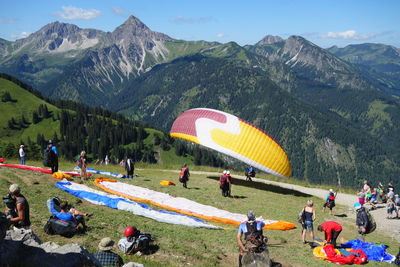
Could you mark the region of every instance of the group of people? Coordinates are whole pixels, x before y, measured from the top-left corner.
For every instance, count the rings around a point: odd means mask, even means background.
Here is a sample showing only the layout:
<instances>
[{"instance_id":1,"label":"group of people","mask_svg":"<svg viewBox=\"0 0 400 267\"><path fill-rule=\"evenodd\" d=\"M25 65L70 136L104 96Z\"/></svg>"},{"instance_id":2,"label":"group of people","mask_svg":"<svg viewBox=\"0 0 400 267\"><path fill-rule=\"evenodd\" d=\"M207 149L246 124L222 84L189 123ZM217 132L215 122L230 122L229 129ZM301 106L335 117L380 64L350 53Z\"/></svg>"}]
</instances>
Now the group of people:
<instances>
[{"instance_id":1,"label":"group of people","mask_svg":"<svg viewBox=\"0 0 400 267\"><path fill-rule=\"evenodd\" d=\"M9 188L9 193L3 198L3 202L6 204L5 211L6 217L10 225L15 228L29 230L31 225L30 216L30 210L28 200L22 195L20 186L16 184L12 184ZM124 236L118 241L118 247L121 252L128 254L134 254L139 255L150 252L150 245L154 238L148 233L142 232L135 227L129 225L124 232ZM89 213L84 213L71 206L67 201L60 201L56 203L59 207L55 208L55 202L51 200L49 208L52 214L59 220L66 222L73 222L77 228L80 223L85 231L87 227L84 219L93 216ZM114 242L110 237L105 237L100 242L98 246L99 252L95 253L94 256L102 266L123 266L123 259L116 253L112 251L114 248Z\"/></svg>"},{"instance_id":2,"label":"group of people","mask_svg":"<svg viewBox=\"0 0 400 267\"><path fill-rule=\"evenodd\" d=\"M400 206L400 199L399 194L394 193L394 187L390 182L385 188L381 182L375 187L371 187L368 181L364 181L363 188L357 193L359 205L363 206L366 204L370 205L372 209L375 209L377 204L386 204L387 212L387 219L399 218Z\"/></svg>"}]
</instances>

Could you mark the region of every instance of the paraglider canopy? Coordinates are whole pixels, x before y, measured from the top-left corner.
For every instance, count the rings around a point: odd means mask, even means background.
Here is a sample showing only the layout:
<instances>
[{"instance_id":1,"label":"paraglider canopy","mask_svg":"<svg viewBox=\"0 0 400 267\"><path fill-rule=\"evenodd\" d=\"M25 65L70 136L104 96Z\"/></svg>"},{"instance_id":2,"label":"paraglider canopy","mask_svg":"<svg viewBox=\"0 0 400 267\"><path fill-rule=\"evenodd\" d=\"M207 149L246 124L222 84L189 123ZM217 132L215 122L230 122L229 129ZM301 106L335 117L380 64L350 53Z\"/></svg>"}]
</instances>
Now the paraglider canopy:
<instances>
[{"instance_id":1,"label":"paraglider canopy","mask_svg":"<svg viewBox=\"0 0 400 267\"><path fill-rule=\"evenodd\" d=\"M170 133L171 137L184 139L207 147L233 157L241 161L251 165L261 170L282 178L288 178L291 174L291 167L287 155L281 146L271 137L262 130L248 122L228 113L212 109L200 108L188 110L176 118L173 124Z\"/></svg>"}]
</instances>

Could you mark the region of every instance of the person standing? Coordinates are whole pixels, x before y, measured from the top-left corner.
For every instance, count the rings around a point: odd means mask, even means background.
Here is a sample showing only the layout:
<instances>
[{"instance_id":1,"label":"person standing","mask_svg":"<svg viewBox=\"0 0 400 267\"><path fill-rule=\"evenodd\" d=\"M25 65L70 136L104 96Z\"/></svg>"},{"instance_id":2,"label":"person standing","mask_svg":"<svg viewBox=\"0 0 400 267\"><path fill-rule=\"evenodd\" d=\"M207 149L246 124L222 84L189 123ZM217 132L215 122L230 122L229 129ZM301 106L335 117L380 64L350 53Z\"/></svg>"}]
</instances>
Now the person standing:
<instances>
[{"instance_id":1,"label":"person standing","mask_svg":"<svg viewBox=\"0 0 400 267\"><path fill-rule=\"evenodd\" d=\"M399 194L395 194L394 198L395 210L396 214L396 218L399 218L400 208L400 199Z\"/></svg>"},{"instance_id":2,"label":"person standing","mask_svg":"<svg viewBox=\"0 0 400 267\"><path fill-rule=\"evenodd\" d=\"M227 170L224 170L222 175L221 175L219 180L221 192L222 192L222 196L226 197L228 196L229 186L227 172Z\"/></svg>"},{"instance_id":3,"label":"person standing","mask_svg":"<svg viewBox=\"0 0 400 267\"><path fill-rule=\"evenodd\" d=\"M113 252L112 251L112 250L114 246L114 242L111 238L107 237L104 237L100 242L98 246L99 250L99 252L95 253L93 256L98 260L101 265L101 266L116 267L123 266L123 261L121 257L117 254Z\"/></svg>"},{"instance_id":4,"label":"person standing","mask_svg":"<svg viewBox=\"0 0 400 267\"><path fill-rule=\"evenodd\" d=\"M356 227L358 231L358 232L361 236L361 240L364 241L365 241L365 236L367 233L368 228L370 223L365 209L360 203L356 203L353 205L357 213L356 216Z\"/></svg>"},{"instance_id":5,"label":"person standing","mask_svg":"<svg viewBox=\"0 0 400 267\"><path fill-rule=\"evenodd\" d=\"M25 197L20 193L20 188L18 184L12 184L9 188L9 192L12 198L16 199L15 200L14 214L18 214L17 215L16 217L8 217L9 220L11 224L13 224L16 228L20 228L29 229L30 225L31 225L30 218L30 211L29 204ZM6 209L6 213L9 211L7 207Z\"/></svg>"},{"instance_id":6,"label":"person standing","mask_svg":"<svg viewBox=\"0 0 400 267\"><path fill-rule=\"evenodd\" d=\"M325 213L325 209L328 207L330 210L330 215L332 215L332 210L334 206L335 208L335 201L336 195L333 190L334 189L329 189L329 193L327 195L325 204L323 206L323 210Z\"/></svg>"},{"instance_id":7,"label":"person standing","mask_svg":"<svg viewBox=\"0 0 400 267\"><path fill-rule=\"evenodd\" d=\"M125 161L124 166L125 164L125 169L127 173L127 178L133 178L134 172L134 163L132 159L131 158L127 158Z\"/></svg>"},{"instance_id":8,"label":"person standing","mask_svg":"<svg viewBox=\"0 0 400 267\"><path fill-rule=\"evenodd\" d=\"M188 168L186 163L182 166L181 171L179 177L179 181L182 183L184 188L187 188L187 183L189 179L190 175L189 168Z\"/></svg>"},{"instance_id":9,"label":"person standing","mask_svg":"<svg viewBox=\"0 0 400 267\"><path fill-rule=\"evenodd\" d=\"M50 151L50 157L48 157L52 159L50 161L51 163L51 167L52 173L59 171L58 170L58 151L56 147L53 143L52 140L49 140L49 144L48 147Z\"/></svg>"},{"instance_id":10,"label":"person standing","mask_svg":"<svg viewBox=\"0 0 400 267\"><path fill-rule=\"evenodd\" d=\"M26 158L26 154L24 149L24 145L20 145L19 151L20 163L21 165L25 165Z\"/></svg>"},{"instance_id":11,"label":"person standing","mask_svg":"<svg viewBox=\"0 0 400 267\"><path fill-rule=\"evenodd\" d=\"M109 158L107 154L105 157L104 163L105 161L105 165L108 165L109 163Z\"/></svg>"},{"instance_id":12,"label":"person standing","mask_svg":"<svg viewBox=\"0 0 400 267\"><path fill-rule=\"evenodd\" d=\"M336 241L338 237L342 230L342 226L338 223L334 221L327 221L318 226L318 231L323 232L324 232L325 236L325 238L324 242L327 243L332 244L335 248L336 246Z\"/></svg>"},{"instance_id":13,"label":"person standing","mask_svg":"<svg viewBox=\"0 0 400 267\"><path fill-rule=\"evenodd\" d=\"M86 152L82 150L79 159L79 163L78 167L80 168L80 174L82 181L85 181L87 178L87 170L86 172L87 167L87 163Z\"/></svg>"},{"instance_id":14,"label":"person standing","mask_svg":"<svg viewBox=\"0 0 400 267\"><path fill-rule=\"evenodd\" d=\"M314 208L313 207L313 203L312 199L307 201L307 206L304 207L302 213L303 214L302 219L303 219L302 226L302 240L305 245L307 243L306 238L306 234L307 230L309 231L312 243L314 240L314 233L313 222L315 221L316 217L316 212Z\"/></svg>"}]
</instances>

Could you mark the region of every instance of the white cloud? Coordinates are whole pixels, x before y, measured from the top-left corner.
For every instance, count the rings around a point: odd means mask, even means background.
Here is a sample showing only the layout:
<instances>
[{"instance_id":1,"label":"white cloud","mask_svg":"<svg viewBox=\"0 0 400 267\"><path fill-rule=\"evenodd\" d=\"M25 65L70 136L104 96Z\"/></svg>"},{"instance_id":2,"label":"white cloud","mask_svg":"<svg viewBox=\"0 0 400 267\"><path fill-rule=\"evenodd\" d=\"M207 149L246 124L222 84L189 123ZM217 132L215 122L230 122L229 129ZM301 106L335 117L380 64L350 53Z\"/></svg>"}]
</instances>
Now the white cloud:
<instances>
[{"instance_id":1,"label":"white cloud","mask_svg":"<svg viewBox=\"0 0 400 267\"><path fill-rule=\"evenodd\" d=\"M125 10L123 8L117 7L112 7L112 12L117 15L121 16L125 15Z\"/></svg>"},{"instance_id":2,"label":"white cloud","mask_svg":"<svg viewBox=\"0 0 400 267\"><path fill-rule=\"evenodd\" d=\"M215 36L219 38L224 38L225 36L225 34L221 33L219 33Z\"/></svg>"},{"instance_id":3,"label":"white cloud","mask_svg":"<svg viewBox=\"0 0 400 267\"><path fill-rule=\"evenodd\" d=\"M10 36L14 39L20 39L28 37L31 33L32 32L22 32L18 34L13 34Z\"/></svg>"},{"instance_id":4,"label":"white cloud","mask_svg":"<svg viewBox=\"0 0 400 267\"><path fill-rule=\"evenodd\" d=\"M15 24L17 21L17 19L13 18L0 18L0 24Z\"/></svg>"},{"instance_id":5,"label":"white cloud","mask_svg":"<svg viewBox=\"0 0 400 267\"><path fill-rule=\"evenodd\" d=\"M169 21L178 24L201 24L210 22L216 20L212 17L208 16L209 17L190 18L179 15Z\"/></svg>"},{"instance_id":6,"label":"white cloud","mask_svg":"<svg viewBox=\"0 0 400 267\"><path fill-rule=\"evenodd\" d=\"M86 20L95 18L99 16L100 16L101 12L99 10L93 9L84 9L72 6L62 6L63 12L54 12L54 14L60 18L69 20L86 19Z\"/></svg>"},{"instance_id":7,"label":"white cloud","mask_svg":"<svg viewBox=\"0 0 400 267\"><path fill-rule=\"evenodd\" d=\"M372 38L377 36L377 34L361 34L354 30L346 30L348 31L338 32L329 32L326 34L320 36L324 39L329 39L327 38L334 39L345 39L360 40L364 40Z\"/></svg>"}]
</instances>

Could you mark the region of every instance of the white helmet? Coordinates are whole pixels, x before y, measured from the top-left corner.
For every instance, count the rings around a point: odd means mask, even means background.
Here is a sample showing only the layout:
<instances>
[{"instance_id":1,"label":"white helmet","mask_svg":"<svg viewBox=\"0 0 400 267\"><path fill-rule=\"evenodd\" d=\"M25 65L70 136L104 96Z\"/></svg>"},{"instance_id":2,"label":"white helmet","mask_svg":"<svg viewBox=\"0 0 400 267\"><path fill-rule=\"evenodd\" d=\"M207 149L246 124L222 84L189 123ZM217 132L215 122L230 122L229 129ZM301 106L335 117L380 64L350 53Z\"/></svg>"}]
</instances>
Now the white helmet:
<instances>
[{"instance_id":1,"label":"white helmet","mask_svg":"<svg viewBox=\"0 0 400 267\"><path fill-rule=\"evenodd\" d=\"M227 174L227 170L225 170L224 169L223 174Z\"/></svg>"},{"instance_id":2,"label":"white helmet","mask_svg":"<svg viewBox=\"0 0 400 267\"><path fill-rule=\"evenodd\" d=\"M227 171L226 174L230 175L230 171Z\"/></svg>"}]
</instances>

